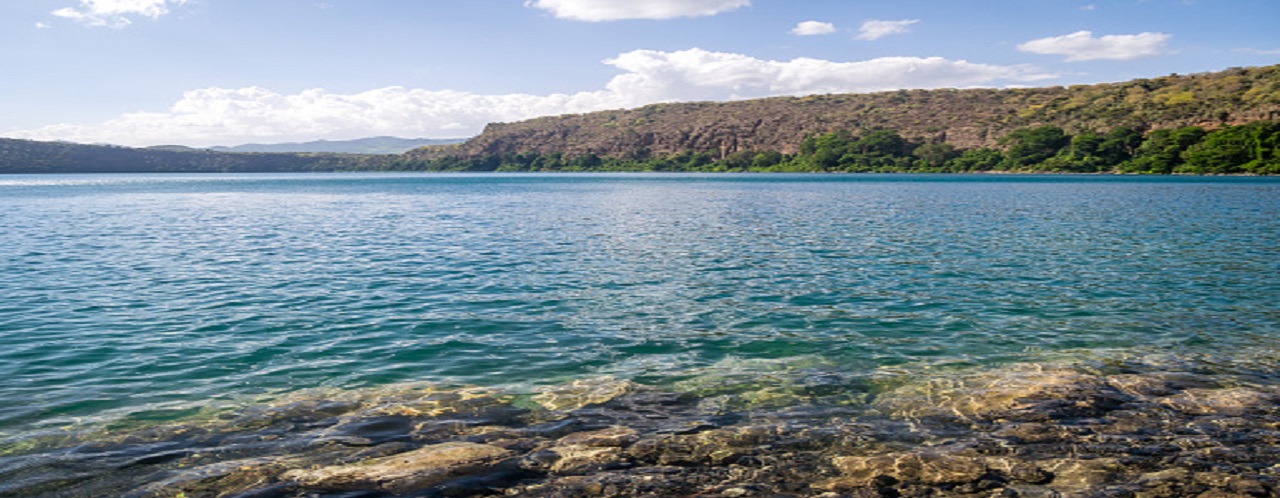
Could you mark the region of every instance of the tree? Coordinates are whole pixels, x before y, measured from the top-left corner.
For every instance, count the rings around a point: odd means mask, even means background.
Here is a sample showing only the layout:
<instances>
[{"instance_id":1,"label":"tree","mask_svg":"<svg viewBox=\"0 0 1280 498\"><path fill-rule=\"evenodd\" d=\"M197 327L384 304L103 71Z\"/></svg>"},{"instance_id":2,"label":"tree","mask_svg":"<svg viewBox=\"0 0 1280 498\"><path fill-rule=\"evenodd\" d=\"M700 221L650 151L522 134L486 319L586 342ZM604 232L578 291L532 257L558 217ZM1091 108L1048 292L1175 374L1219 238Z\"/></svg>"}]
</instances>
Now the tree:
<instances>
[{"instance_id":1,"label":"tree","mask_svg":"<svg viewBox=\"0 0 1280 498\"><path fill-rule=\"evenodd\" d=\"M998 150L987 148L966 149L958 157L948 162L948 169L957 172L988 171L994 170L1002 164L1004 160L1004 155Z\"/></svg>"},{"instance_id":2,"label":"tree","mask_svg":"<svg viewBox=\"0 0 1280 498\"><path fill-rule=\"evenodd\" d=\"M750 168L755 158L758 155L756 151L742 150L730 154L717 162L718 166L723 170L728 171L744 171Z\"/></svg>"},{"instance_id":3,"label":"tree","mask_svg":"<svg viewBox=\"0 0 1280 498\"><path fill-rule=\"evenodd\" d=\"M1156 130L1148 133L1145 140L1136 150L1132 159L1121 164L1118 169L1125 172L1140 173L1171 174L1183 163L1182 153L1188 148L1197 143L1205 136L1206 132L1201 128L1193 126L1179 128Z\"/></svg>"},{"instance_id":4,"label":"tree","mask_svg":"<svg viewBox=\"0 0 1280 498\"><path fill-rule=\"evenodd\" d=\"M780 152L774 151L764 151L756 154L751 163L751 169L756 170L764 170L772 168L782 163L786 159Z\"/></svg>"},{"instance_id":5,"label":"tree","mask_svg":"<svg viewBox=\"0 0 1280 498\"><path fill-rule=\"evenodd\" d=\"M1138 148L1143 142L1143 133L1131 127L1117 127L1107 133L1099 151L1100 155L1108 166L1116 166L1132 158Z\"/></svg>"},{"instance_id":6,"label":"tree","mask_svg":"<svg viewBox=\"0 0 1280 498\"><path fill-rule=\"evenodd\" d=\"M1000 141L1001 145L1008 145L1002 165L1007 170L1018 170L1029 169L1056 155L1060 150L1070 144L1071 138L1061 128L1053 126L1016 129Z\"/></svg>"},{"instance_id":7,"label":"tree","mask_svg":"<svg viewBox=\"0 0 1280 498\"><path fill-rule=\"evenodd\" d=\"M1272 122L1256 122L1247 125L1222 128L1209 133L1202 140L1186 149L1182 155L1186 162L1176 171L1200 174L1264 173L1280 168L1280 158L1277 158L1276 150L1280 142L1280 124Z\"/></svg>"},{"instance_id":8,"label":"tree","mask_svg":"<svg viewBox=\"0 0 1280 498\"><path fill-rule=\"evenodd\" d=\"M909 152L908 142L895 131L886 129L875 129L868 132L861 138L851 144L850 149L858 154L870 156L880 156L901 157L906 156Z\"/></svg>"},{"instance_id":9,"label":"tree","mask_svg":"<svg viewBox=\"0 0 1280 498\"><path fill-rule=\"evenodd\" d=\"M912 154L917 158L917 164L919 168L934 171L939 171L944 170L949 162L960 156L960 152L952 145L944 143L937 143L935 144L925 144L915 148Z\"/></svg>"},{"instance_id":10,"label":"tree","mask_svg":"<svg viewBox=\"0 0 1280 498\"><path fill-rule=\"evenodd\" d=\"M1045 169L1072 172L1097 172L1106 166L1104 160L1101 156L1102 146L1105 140L1103 136L1093 132L1083 132L1071 138L1068 146L1060 150L1058 154L1044 162Z\"/></svg>"}]
</instances>

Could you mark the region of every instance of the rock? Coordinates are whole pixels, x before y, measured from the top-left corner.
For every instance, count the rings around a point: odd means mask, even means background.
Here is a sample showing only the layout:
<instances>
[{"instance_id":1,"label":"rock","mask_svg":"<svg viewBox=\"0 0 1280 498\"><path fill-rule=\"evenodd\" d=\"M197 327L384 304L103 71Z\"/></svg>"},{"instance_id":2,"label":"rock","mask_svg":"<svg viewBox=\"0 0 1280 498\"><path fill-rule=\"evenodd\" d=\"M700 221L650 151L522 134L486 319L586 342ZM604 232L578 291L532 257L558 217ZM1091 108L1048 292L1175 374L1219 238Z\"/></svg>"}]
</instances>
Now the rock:
<instances>
[{"instance_id":1,"label":"rock","mask_svg":"<svg viewBox=\"0 0 1280 498\"><path fill-rule=\"evenodd\" d=\"M549 450L557 456L557 460L550 467L551 472L558 473L580 473L618 466L622 463L623 451L620 447L593 447L582 445L555 446Z\"/></svg>"},{"instance_id":2,"label":"rock","mask_svg":"<svg viewBox=\"0 0 1280 498\"><path fill-rule=\"evenodd\" d=\"M1052 461L1040 462L1042 466L1054 475L1052 483L1053 488L1069 494L1091 490L1101 489L1104 485L1119 481L1122 477L1123 468L1115 458L1100 458L1091 460L1071 459L1061 459Z\"/></svg>"},{"instance_id":3,"label":"rock","mask_svg":"<svg viewBox=\"0 0 1280 498\"><path fill-rule=\"evenodd\" d=\"M326 431L331 439L341 443L356 446L370 446L395 441L409 441L415 428L413 419L405 416L376 416L368 418L358 418L335 426Z\"/></svg>"},{"instance_id":4,"label":"rock","mask_svg":"<svg viewBox=\"0 0 1280 498\"><path fill-rule=\"evenodd\" d=\"M542 482L533 483L507 490L507 496L558 498L656 497L679 496L694 496L702 487L686 481L679 469L652 469L658 472L645 472L650 469L640 468L629 474L601 473L582 476L556 476Z\"/></svg>"},{"instance_id":5,"label":"rock","mask_svg":"<svg viewBox=\"0 0 1280 498\"><path fill-rule=\"evenodd\" d=\"M531 399L548 410L559 411L570 411L579 409L587 406L605 403L636 390L638 386L631 382L618 380L611 377L594 378L578 380L566 385L552 386L541 389L539 393Z\"/></svg>"},{"instance_id":6,"label":"rock","mask_svg":"<svg viewBox=\"0 0 1280 498\"><path fill-rule=\"evenodd\" d=\"M1184 390L1181 394L1163 399L1162 404L1180 412L1193 415L1216 415L1239 416L1276 410L1278 398L1276 395L1246 388L1216 389L1197 389Z\"/></svg>"},{"instance_id":7,"label":"rock","mask_svg":"<svg viewBox=\"0 0 1280 498\"><path fill-rule=\"evenodd\" d=\"M1041 421L1080 417L1097 416L1120 407L1129 398L1099 377L1064 368L1047 368L1021 365L957 378L937 378L905 385L880 395L873 404L881 413L900 418L950 418L964 420L1002 420Z\"/></svg>"},{"instance_id":8,"label":"rock","mask_svg":"<svg viewBox=\"0 0 1280 498\"><path fill-rule=\"evenodd\" d=\"M961 484L975 482L982 478L988 471L983 459L977 457L937 452L911 452L913 453L872 456L853 456L837 457L833 459L833 465L843 474L843 484L858 487L887 484L886 478L895 482L931 485Z\"/></svg>"},{"instance_id":9,"label":"rock","mask_svg":"<svg viewBox=\"0 0 1280 498\"><path fill-rule=\"evenodd\" d=\"M1195 486L1192 481L1192 473L1184 468L1174 468L1145 474L1137 479L1137 484L1142 487L1142 491L1137 494L1143 498L1157 498L1193 495L1198 494L1204 488Z\"/></svg>"},{"instance_id":10,"label":"rock","mask_svg":"<svg viewBox=\"0 0 1280 498\"><path fill-rule=\"evenodd\" d=\"M1007 439L1020 444L1052 443L1072 440L1072 435L1060 425L1031 422L1029 423L1013 423L1004 425L994 432L996 436Z\"/></svg>"},{"instance_id":11,"label":"rock","mask_svg":"<svg viewBox=\"0 0 1280 498\"><path fill-rule=\"evenodd\" d=\"M624 449L639 441L638 433L633 429L621 426L614 426L598 430L574 433L562 437L548 448L530 453L522 459L522 465L529 470L562 474L581 474L628 465Z\"/></svg>"},{"instance_id":12,"label":"rock","mask_svg":"<svg viewBox=\"0 0 1280 498\"><path fill-rule=\"evenodd\" d=\"M1260 481L1241 476L1218 472L1201 472L1194 475L1195 482L1209 487L1216 488L1220 491L1227 491L1241 495L1267 496L1267 487Z\"/></svg>"},{"instance_id":13,"label":"rock","mask_svg":"<svg viewBox=\"0 0 1280 498\"><path fill-rule=\"evenodd\" d=\"M1005 476L1011 481L1035 485L1048 484L1053 480L1054 474L1033 463L1007 458L987 458L985 462L988 469L995 473Z\"/></svg>"},{"instance_id":14,"label":"rock","mask_svg":"<svg viewBox=\"0 0 1280 498\"><path fill-rule=\"evenodd\" d=\"M479 473L514 455L511 451L494 446L461 442L453 442L427 446L416 450L348 465L331 466L314 469L299 469L287 472L282 476L306 488L335 489L380 489L393 492L404 492L440 484L458 477Z\"/></svg>"},{"instance_id":15,"label":"rock","mask_svg":"<svg viewBox=\"0 0 1280 498\"><path fill-rule=\"evenodd\" d=\"M577 445L591 447L605 447L624 448L633 444L639 440L638 433L633 429L622 426L614 426L600 430L581 432L568 435L561 438L557 441L557 445L568 446Z\"/></svg>"},{"instance_id":16,"label":"rock","mask_svg":"<svg viewBox=\"0 0 1280 498\"><path fill-rule=\"evenodd\" d=\"M1061 498L1062 494L1051 488L1043 486L1032 486L1015 484L1007 487L996 496L1003 498Z\"/></svg>"},{"instance_id":17,"label":"rock","mask_svg":"<svg viewBox=\"0 0 1280 498\"><path fill-rule=\"evenodd\" d=\"M1197 498L1248 498L1248 495L1239 494L1221 490L1210 490L1197 495Z\"/></svg>"},{"instance_id":18,"label":"rock","mask_svg":"<svg viewBox=\"0 0 1280 498\"><path fill-rule=\"evenodd\" d=\"M655 463L662 465L696 466L701 465L718 466L731 465L749 454L775 452L779 449L773 445L780 442L781 438L777 432L771 432L760 426L748 426L731 429L717 429L691 434L664 435L658 438L641 440L627 451L634 460Z\"/></svg>"},{"instance_id":19,"label":"rock","mask_svg":"<svg viewBox=\"0 0 1280 498\"><path fill-rule=\"evenodd\" d=\"M1169 381L1150 374L1122 374L1110 376L1106 379L1107 383L1124 393L1134 396L1168 396L1178 393L1178 388Z\"/></svg>"},{"instance_id":20,"label":"rock","mask_svg":"<svg viewBox=\"0 0 1280 498\"><path fill-rule=\"evenodd\" d=\"M1270 489L1259 480L1243 478L1237 478L1229 483L1229 488L1236 493L1253 496L1271 496Z\"/></svg>"}]
</instances>

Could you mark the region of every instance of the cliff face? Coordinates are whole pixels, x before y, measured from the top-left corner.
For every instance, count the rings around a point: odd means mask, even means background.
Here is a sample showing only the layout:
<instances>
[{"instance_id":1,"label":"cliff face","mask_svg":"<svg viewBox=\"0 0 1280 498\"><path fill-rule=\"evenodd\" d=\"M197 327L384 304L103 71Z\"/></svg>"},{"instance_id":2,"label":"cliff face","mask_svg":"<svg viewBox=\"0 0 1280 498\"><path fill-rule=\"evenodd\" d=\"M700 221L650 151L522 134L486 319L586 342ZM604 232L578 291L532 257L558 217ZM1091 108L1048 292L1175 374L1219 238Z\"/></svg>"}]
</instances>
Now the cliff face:
<instances>
[{"instance_id":1,"label":"cliff face","mask_svg":"<svg viewBox=\"0 0 1280 498\"><path fill-rule=\"evenodd\" d=\"M1263 120L1280 120L1280 65L1183 76L1177 75L1120 83L1027 89L913 90L878 93L776 98L722 103L657 104L635 109L541 118L514 123L491 124L482 134L458 146L428 147L409 152L410 157L427 158L447 156L472 157L521 153L639 157L694 151L725 155L742 150L772 150L793 153L805 137L843 129L856 132L876 128L892 129L909 139L927 142L946 142L960 148L990 146L1012 130L1028 126L1057 125L1072 133L1107 130L1123 125L1145 130L1197 125L1209 127Z\"/></svg>"}]
</instances>

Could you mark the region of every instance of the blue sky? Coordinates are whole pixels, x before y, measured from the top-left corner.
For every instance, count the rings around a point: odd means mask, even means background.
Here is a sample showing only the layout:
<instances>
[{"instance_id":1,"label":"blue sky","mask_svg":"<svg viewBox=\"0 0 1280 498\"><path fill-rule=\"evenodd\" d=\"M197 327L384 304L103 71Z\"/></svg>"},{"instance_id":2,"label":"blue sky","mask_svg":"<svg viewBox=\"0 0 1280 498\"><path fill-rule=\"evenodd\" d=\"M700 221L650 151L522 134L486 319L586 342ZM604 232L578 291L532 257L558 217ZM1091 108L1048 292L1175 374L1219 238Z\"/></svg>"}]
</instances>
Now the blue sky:
<instances>
[{"instance_id":1,"label":"blue sky","mask_svg":"<svg viewBox=\"0 0 1280 498\"><path fill-rule=\"evenodd\" d=\"M664 101L717 100L910 88L1041 86L1104 82L1280 63L1280 0L1262 0L574 0L4 0L0 10L0 137L133 145L179 144L200 146L378 136L447 138L473 136L488 122L637 106Z\"/></svg>"}]
</instances>

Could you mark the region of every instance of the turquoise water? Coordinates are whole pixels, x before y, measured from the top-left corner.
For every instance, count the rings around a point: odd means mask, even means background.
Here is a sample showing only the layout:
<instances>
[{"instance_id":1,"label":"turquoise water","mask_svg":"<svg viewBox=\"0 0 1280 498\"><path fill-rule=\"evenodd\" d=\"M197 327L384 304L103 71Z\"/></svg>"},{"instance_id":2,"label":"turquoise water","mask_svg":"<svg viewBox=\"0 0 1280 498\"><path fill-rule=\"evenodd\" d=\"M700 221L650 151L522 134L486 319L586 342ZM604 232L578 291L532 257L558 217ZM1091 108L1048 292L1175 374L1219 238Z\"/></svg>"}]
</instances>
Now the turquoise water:
<instances>
[{"instance_id":1,"label":"turquoise water","mask_svg":"<svg viewBox=\"0 0 1280 498\"><path fill-rule=\"evenodd\" d=\"M0 176L0 436L7 439L85 419L180 417L191 407L314 388L361 389L412 382L503 387L517 392L588 377L607 376L671 386L715 371L767 378L778 370L818 378L924 365L975 365L1029 361L1057 352L1136 350L1195 352L1273 351L1280 329L1280 184L1275 179L1016 176L564 175L489 175L262 175Z\"/></svg>"}]
</instances>

